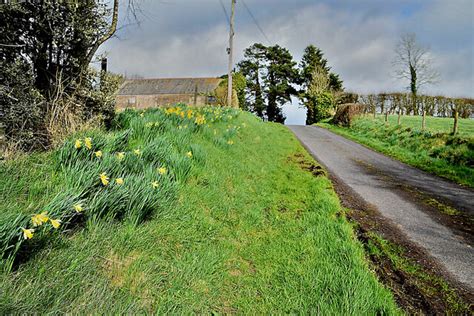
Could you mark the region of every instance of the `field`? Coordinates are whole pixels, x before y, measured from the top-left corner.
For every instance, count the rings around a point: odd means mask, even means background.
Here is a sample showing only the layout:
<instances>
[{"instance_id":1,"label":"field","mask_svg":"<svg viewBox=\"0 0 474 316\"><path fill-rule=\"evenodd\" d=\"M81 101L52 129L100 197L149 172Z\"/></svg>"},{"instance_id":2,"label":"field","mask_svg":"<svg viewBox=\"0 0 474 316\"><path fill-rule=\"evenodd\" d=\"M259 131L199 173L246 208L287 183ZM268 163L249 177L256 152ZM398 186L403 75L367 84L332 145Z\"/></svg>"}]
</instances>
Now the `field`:
<instances>
[{"instance_id":1,"label":"field","mask_svg":"<svg viewBox=\"0 0 474 316\"><path fill-rule=\"evenodd\" d=\"M445 118L429 116L426 116L426 130L435 133L451 133L453 128L454 121L453 118ZM464 119L460 118L458 124L458 131L459 135L466 136L474 136L474 119ZM413 116L401 116L401 125L404 127L408 127L414 129L420 130L422 125L422 116ZM398 121L398 115L388 115L388 123L391 125L396 125ZM377 115L376 119L381 122L384 122L386 116L382 115Z\"/></svg>"},{"instance_id":2,"label":"field","mask_svg":"<svg viewBox=\"0 0 474 316\"><path fill-rule=\"evenodd\" d=\"M452 119L427 117L427 130L421 131L421 117L402 116L401 125L397 125L397 116L389 116L389 124L385 123L382 115L375 118L368 116L357 117L350 128L338 126L327 123L320 123L319 125L406 163L437 175L454 181L465 186L474 187L474 120L464 119L459 122L459 134L454 136L449 133L452 128Z\"/></svg>"},{"instance_id":3,"label":"field","mask_svg":"<svg viewBox=\"0 0 474 316\"><path fill-rule=\"evenodd\" d=\"M282 125L262 122L250 114L232 110L197 110L176 108L168 111L151 110L144 113L129 111L119 114L113 131L94 130L74 135L61 147L52 152L20 158L1 164L0 195L0 233L2 237L2 272L0 276L0 313L74 313L95 314L108 313L233 313L252 314L275 313L368 314L400 314L390 291L380 284L365 260L363 248L357 241L328 179L288 130ZM35 230L31 239L24 239L21 228ZM40 224L34 228L31 216ZM55 229L53 220L62 220Z\"/></svg>"}]
</instances>

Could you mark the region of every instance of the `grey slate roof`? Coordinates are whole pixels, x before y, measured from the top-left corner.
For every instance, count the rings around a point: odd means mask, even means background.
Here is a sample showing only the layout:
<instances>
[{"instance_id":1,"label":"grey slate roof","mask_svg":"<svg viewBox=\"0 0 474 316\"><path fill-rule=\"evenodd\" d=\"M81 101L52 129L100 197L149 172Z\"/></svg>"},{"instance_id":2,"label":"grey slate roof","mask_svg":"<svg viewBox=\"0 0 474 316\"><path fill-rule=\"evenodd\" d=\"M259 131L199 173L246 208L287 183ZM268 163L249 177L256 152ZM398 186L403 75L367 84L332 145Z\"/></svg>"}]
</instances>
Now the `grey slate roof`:
<instances>
[{"instance_id":1,"label":"grey slate roof","mask_svg":"<svg viewBox=\"0 0 474 316\"><path fill-rule=\"evenodd\" d=\"M145 95L168 94L194 94L197 85L197 92L200 94L207 94L213 92L222 80L219 78L163 78L161 79L134 79L126 80L119 89L118 95Z\"/></svg>"}]
</instances>

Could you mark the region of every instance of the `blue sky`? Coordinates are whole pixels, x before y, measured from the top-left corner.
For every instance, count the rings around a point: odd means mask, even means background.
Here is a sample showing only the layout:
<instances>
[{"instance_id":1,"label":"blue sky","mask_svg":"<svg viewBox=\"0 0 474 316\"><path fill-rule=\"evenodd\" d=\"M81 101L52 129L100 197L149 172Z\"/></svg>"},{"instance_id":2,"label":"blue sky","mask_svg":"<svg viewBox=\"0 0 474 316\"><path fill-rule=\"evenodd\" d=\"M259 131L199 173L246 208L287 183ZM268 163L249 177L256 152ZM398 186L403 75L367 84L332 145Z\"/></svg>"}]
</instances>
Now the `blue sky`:
<instances>
[{"instance_id":1,"label":"blue sky","mask_svg":"<svg viewBox=\"0 0 474 316\"><path fill-rule=\"evenodd\" d=\"M424 88L426 93L474 97L474 0L245 0L272 44L279 44L289 49L298 62L306 45L313 44L321 48L333 69L342 76L346 90L363 93L386 91L403 91L408 83L394 79L392 63L394 47L400 35L405 32L415 32L421 44L429 46L437 69L441 75L439 84ZM115 37L105 44L100 50L108 54L110 70L118 73L148 77L167 77L220 76L226 72L227 57L226 53L228 30L227 21L218 0L141 0L140 24L124 26L131 21L126 19L125 9L121 11L121 28ZM256 42L268 43L253 22L243 5L242 0L237 0L236 15L236 61L241 60L243 49ZM290 123L303 123L304 111L295 103L284 107ZM222 0L226 7L230 8L230 0Z\"/></svg>"}]
</instances>

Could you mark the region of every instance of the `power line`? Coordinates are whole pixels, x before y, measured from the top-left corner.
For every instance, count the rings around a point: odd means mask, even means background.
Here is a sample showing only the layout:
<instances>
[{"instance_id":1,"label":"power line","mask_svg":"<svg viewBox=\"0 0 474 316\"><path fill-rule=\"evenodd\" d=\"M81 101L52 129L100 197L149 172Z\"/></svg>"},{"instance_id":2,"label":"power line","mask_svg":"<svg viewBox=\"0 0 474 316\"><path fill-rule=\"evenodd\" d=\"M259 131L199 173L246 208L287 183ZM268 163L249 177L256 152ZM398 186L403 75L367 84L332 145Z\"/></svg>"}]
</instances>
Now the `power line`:
<instances>
[{"instance_id":1,"label":"power line","mask_svg":"<svg viewBox=\"0 0 474 316\"><path fill-rule=\"evenodd\" d=\"M230 24L230 19L225 6L222 1L223 0L219 0L219 1L224 13L227 20L227 23Z\"/></svg>"},{"instance_id":2,"label":"power line","mask_svg":"<svg viewBox=\"0 0 474 316\"><path fill-rule=\"evenodd\" d=\"M268 43L269 44L271 45L271 42L268 37L265 33L264 31L253 14L246 3L245 0L241 0L241 1L246 9L246 10L259 30Z\"/></svg>"}]
</instances>

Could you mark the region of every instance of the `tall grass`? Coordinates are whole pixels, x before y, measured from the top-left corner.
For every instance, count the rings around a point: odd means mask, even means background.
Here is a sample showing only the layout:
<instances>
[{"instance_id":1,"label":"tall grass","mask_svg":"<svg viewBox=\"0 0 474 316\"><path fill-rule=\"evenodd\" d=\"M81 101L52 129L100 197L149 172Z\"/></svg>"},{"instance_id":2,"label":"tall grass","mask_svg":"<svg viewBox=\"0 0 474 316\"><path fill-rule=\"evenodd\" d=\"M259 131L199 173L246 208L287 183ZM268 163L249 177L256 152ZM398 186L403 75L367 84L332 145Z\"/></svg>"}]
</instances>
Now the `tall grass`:
<instances>
[{"instance_id":1,"label":"tall grass","mask_svg":"<svg viewBox=\"0 0 474 316\"><path fill-rule=\"evenodd\" d=\"M182 106L167 109L153 109L142 112L127 110L119 114L113 124L113 131L91 130L78 133L68 138L62 146L43 158L53 162L50 172L57 181L56 194L47 201L40 201L35 205L29 205L29 211L12 210L0 217L0 268L5 271L10 271L15 264L23 260L45 243L55 230L68 231L79 225L86 223L98 223L101 219L122 220L138 225L155 213L162 211L170 206L176 199L179 185L186 182L195 164L202 164L206 159L206 154L199 145L191 143L191 135L203 132L206 122L226 121L235 118L239 112L233 109L213 108L192 109ZM11 178L0 183L2 195L19 194L10 186L15 186L15 181ZM8 162L0 167L4 173L14 173L18 163ZM46 220L38 224L33 221L40 213L45 213ZM25 187L30 187L28 183L19 182ZM29 177L19 177L22 182ZM55 223L60 223L59 227L53 227ZM159 168L164 168L165 172L160 172Z\"/></svg>"},{"instance_id":2,"label":"tall grass","mask_svg":"<svg viewBox=\"0 0 474 316\"><path fill-rule=\"evenodd\" d=\"M395 315L400 313L390 292L379 283L364 259L363 247L357 242L351 227L342 214L341 207L328 179L322 176L316 177L303 166L315 163L287 128L279 124L265 123L246 112L235 118L213 113L205 118L208 123L193 127L192 134L179 115L151 111L144 114L128 112L118 118L119 124L112 133L102 134L107 149L119 133L136 128L146 132L136 120L144 123L159 121L157 134L144 143L137 134L130 132L128 141L119 150L127 153L121 164L106 163L115 157L115 151L106 149L100 163L95 157L70 148L76 138L83 138L91 134L74 136L66 146L65 158L73 154L84 155L77 169L90 172L94 179L70 179L72 192L63 193L77 201L76 194L83 195L81 188L93 186L86 198L79 200L87 207L81 219L87 228L68 233L50 232L58 237L51 243L51 234L46 235L48 244L41 249L32 248L38 255L20 265L15 273L0 274L0 314L51 313L96 314L258 314ZM140 211L142 193L136 190L136 197L122 191L122 186L102 186L96 175L106 167L110 176L124 175L125 183L156 175L165 191L165 182L175 187L170 196L172 206L138 213L129 215L126 201L137 205ZM55 163L52 169L60 169L60 179L69 178L69 168ZM149 148L170 153L162 156L147 154ZM99 209L116 220L104 220L104 215L93 216ZM141 157L127 154L138 146L142 151ZM154 173L164 165L168 169L166 174ZM152 218L136 226L142 215ZM148 161L142 170L135 166L143 161ZM188 135L187 140L172 134ZM107 196L120 202L109 202ZM24 244L33 244L35 237Z\"/></svg>"},{"instance_id":3,"label":"tall grass","mask_svg":"<svg viewBox=\"0 0 474 316\"><path fill-rule=\"evenodd\" d=\"M361 117L356 119L350 128L346 128L324 123L320 125L391 156L404 162L424 170L452 180L464 185L474 187L474 136L468 133L472 122L465 121L459 135L450 135L449 130L450 119L432 118L427 121L428 130L424 131L415 127L419 122L414 119L403 118L401 126L394 123L394 118L387 124L380 118ZM433 132L436 130L443 130L447 132Z\"/></svg>"}]
</instances>

